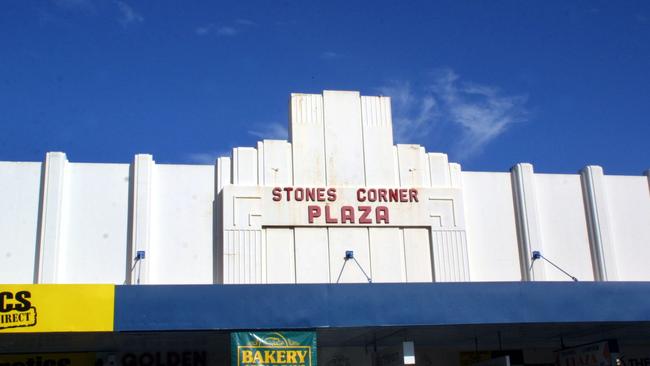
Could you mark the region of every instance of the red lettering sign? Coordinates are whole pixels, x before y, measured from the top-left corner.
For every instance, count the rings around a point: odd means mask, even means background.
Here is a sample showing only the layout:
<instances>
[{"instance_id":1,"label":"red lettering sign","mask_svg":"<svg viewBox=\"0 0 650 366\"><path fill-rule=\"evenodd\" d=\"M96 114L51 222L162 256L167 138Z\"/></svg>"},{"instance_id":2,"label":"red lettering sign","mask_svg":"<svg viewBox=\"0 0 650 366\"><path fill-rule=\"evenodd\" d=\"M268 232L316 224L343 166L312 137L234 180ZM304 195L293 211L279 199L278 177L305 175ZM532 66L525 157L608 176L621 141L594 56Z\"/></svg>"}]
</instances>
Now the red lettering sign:
<instances>
[{"instance_id":1,"label":"red lettering sign","mask_svg":"<svg viewBox=\"0 0 650 366\"><path fill-rule=\"evenodd\" d=\"M323 206L313 205L307 205L308 224L363 224L367 225L374 224L390 224L390 217L389 208L383 205L377 206L361 205L357 206L345 205L336 211L331 205L327 204ZM314 187L273 187L272 192L272 201L277 202L283 201L290 202L335 202L338 197L336 188ZM356 202L400 203L419 202L417 189L397 188L357 188L356 193Z\"/></svg>"},{"instance_id":2,"label":"red lettering sign","mask_svg":"<svg viewBox=\"0 0 650 366\"><path fill-rule=\"evenodd\" d=\"M319 206L311 205L309 206L308 207L308 221L310 224L314 223L314 219L321 216L321 210Z\"/></svg>"}]
</instances>

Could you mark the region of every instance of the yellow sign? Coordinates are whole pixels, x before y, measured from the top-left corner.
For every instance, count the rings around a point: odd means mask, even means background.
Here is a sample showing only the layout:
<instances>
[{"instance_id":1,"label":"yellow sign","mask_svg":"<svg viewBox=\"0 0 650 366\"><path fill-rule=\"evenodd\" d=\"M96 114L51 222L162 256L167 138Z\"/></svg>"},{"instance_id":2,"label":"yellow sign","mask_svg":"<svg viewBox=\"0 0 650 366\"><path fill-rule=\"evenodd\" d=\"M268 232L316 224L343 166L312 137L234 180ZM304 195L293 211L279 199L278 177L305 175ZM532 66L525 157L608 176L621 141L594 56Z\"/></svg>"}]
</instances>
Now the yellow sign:
<instances>
[{"instance_id":1,"label":"yellow sign","mask_svg":"<svg viewBox=\"0 0 650 366\"><path fill-rule=\"evenodd\" d=\"M0 333L74 332L97 331L113 331L114 307L114 285L0 285Z\"/></svg>"},{"instance_id":2,"label":"yellow sign","mask_svg":"<svg viewBox=\"0 0 650 366\"><path fill-rule=\"evenodd\" d=\"M0 355L0 365L10 364L11 365L41 365L64 366L85 366L94 365L96 362L96 355L93 353L53 353L51 354L24 354Z\"/></svg>"}]
</instances>

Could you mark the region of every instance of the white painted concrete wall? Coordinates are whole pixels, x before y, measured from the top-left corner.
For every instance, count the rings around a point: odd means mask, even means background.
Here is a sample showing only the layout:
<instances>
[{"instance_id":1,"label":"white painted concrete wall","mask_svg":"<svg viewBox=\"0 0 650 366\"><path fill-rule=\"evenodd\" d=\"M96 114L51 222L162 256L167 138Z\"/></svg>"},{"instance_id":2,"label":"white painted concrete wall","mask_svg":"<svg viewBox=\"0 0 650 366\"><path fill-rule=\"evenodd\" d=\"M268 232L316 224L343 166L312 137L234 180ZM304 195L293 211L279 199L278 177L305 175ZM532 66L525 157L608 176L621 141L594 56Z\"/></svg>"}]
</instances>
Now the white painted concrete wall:
<instances>
[{"instance_id":1,"label":"white painted concrete wall","mask_svg":"<svg viewBox=\"0 0 650 366\"><path fill-rule=\"evenodd\" d=\"M170 284L213 283L213 211L214 189L214 166L182 165L161 165L156 165L153 175L150 254L148 252L149 268L149 283Z\"/></svg>"},{"instance_id":2,"label":"white painted concrete wall","mask_svg":"<svg viewBox=\"0 0 650 366\"><path fill-rule=\"evenodd\" d=\"M587 167L578 174L536 174L531 164L518 164L509 172L462 172L459 164L449 163L445 154L428 152L420 145L393 145L389 97L362 97L356 92L327 92L322 95L292 94L290 105L290 141L262 140L254 147L234 148L231 157L218 158L217 166L156 164L151 155L136 155L131 164L93 164L69 162L64 153L48 153L43 163L0 163L0 283L128 283L177 284L200 283L335 283L343 266L345 250L354 250L357 261L374 282L514 281L527 280L568 281L568 277L542 260L535 261L530 272L531 252L536 250L580 280L650 280L650 270L644 259L650 257L650 176L606 176L600 167ZM271 200L272 187L336 187L340 202L321 203L335 209L344 204L358 205L354 193L360 187L418 189L419 203L390 203L392 224L308 224L304 205ZM366 282L366 278L353 261L347 263L339 282ZM147 252L145 260L133 261L138 249Z\"/></svg>"},{"instance_id":3,"label":"white painted concrete wall","mask_svg":"<svg viewBox=\"0 0 650 366\"><path fill-rule=\"evenodd\" d=\"M68 163L65 179L65 188L63 192L63 211L61 223L60 247L57 258L56 283L124 283L125 277L127 242L129 175L129 166L122 164L102 164Z\"/></svg>"},{"instance_id":4,"label":"white painted concrete wall","mask_svg":"<svg viewBox=\"0 0 650 366\"><path fill-rule=\"evenodd\" d=\"M294 229L295 249L296 283L325 283L329 282L331 277L330 268L329 234L327 228L314 228L298 227Z\"/></svg>"},{"instance_id":5,"label":"white painted concrete wall","mask_svg":"<svg viewBox=\"0 0 650 366\"><path fill-rule=\"evenodd\" d=\"M556 264L580 280L594 280L591 254L580 179L579 175L538 174L535 176L537 184L538 205L543 246L543 254L549 258ZM545 275L547 280L558 281L572 281L566 275L546 265ZM536 266L544 263L540 262L533 264Z\"/></svg>"},{"instance_id":6,"label":"white painted concrete wall","mask_svg":"<svg viewBox=\"0 0 650 366\"><path fill-rule=\"evenodd\" d=\"M650 267L647 260L650 256L650 195L648 189L648 181L646 177L605 176L605 181L611 225L613 232L613 237L619 280L647 281L650 277Z\"/></svg>"},{"instance_id":7,"label":"white painted concrete wall","mask_svg":"<svg viewBox=\"0 0 650 366\"><path fill-rule=\"evenodd\" d=\"M522 277L520 266L512 187L510 173L463 172L462 176L465 201L465 211L467 223L467 234L471 281L519 281Z\"/></svg>"},{"instance_id":8,"label":"white painted concrete wall","mask_svg":"<svg viewBox=\"0 0 650 366\"><path fill-rule=\"evenodd\" d=\"M37 252L37 239L39 212L39 192L41 184L41 163L31 162L0 162L0 208L2 212L0 219L0 282L7 283L30 283L34 281L34 271Z\"/></svg>"}]
</instances>

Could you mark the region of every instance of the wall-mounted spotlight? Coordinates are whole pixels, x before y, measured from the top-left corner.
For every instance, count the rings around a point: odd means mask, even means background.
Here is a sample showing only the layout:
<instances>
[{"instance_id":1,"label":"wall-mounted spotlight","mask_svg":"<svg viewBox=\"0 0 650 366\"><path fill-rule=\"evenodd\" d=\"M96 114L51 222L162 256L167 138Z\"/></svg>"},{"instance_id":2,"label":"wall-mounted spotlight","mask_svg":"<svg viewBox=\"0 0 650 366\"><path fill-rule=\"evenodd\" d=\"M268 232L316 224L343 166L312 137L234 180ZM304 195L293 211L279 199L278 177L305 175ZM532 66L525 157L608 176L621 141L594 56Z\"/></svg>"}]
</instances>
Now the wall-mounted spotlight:
<instances>
[{"instance_id":1,"label":"wall-mounted spotlight","mask_svg":"<svg viewBox=\"0 0 650 366\"><path fill-rule=\"evenodd\" d=\"M346 265L349 260L353 260L357 265L363 274L366 278L368 282L368 283L372 283L372 279L368 276L362 267L359 263L354 256L354 251L350 250L346 250L345 252L344 261L336 282L338 284L340 280L341 276Z\"/></svg>"},{"instance_id":2,"label":"wall-mounted spotlight","mask_svg":"<svg viewBox=\"0 0 650 366\"><path fill-rule=\"evenodd\" d=\"M145 259L146 257L146 252L143 250L138 250L137 252L136 250L136 255L133 260L133 264L129 273L131 275L140 261ZM140 284L140 273L141 265L139 265L137 273L136 284Z\"/></svg>"},{"instance_id":3,"label":"wall-mounted spotlight","mask_svg":"<svg viewBox=\"0 0 650 366\"><path fill-rule=\"evenodd\" d=\"M532 258L531 265L529 271L532 270L533 265L535 261L535 260L542 259L544 260L563 273L572 279L573 281L578 282L578 279L567 272L548 259L542 255L540 251L533 251L532 254Z\"/></svg>"}]
</instances>

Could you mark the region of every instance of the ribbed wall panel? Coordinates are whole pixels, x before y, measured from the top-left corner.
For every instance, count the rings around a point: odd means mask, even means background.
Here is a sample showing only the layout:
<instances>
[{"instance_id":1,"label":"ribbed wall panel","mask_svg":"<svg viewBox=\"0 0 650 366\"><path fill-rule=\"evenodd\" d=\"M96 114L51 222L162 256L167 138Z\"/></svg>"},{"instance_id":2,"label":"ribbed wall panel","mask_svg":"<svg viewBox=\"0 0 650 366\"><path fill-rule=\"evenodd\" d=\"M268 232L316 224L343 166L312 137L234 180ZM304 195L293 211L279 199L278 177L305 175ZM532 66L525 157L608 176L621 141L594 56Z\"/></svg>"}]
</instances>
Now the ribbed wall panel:
<instances>
[{"instance_id":1,"label":"ribbed wall panel","mask_svg":"<svg viewBox=\"0 0 650 366\"><path fill-rule=\"evenodd\" d=\"M392 162L394 153L392 129L392 121L390 113L390 98L384 97L361 97L362 121L363 147L366 186L375 186L398 185L397 171L393 164L388 164L385 162Z\"/></svg>"},{"instance_id":2,"label":"ribbed wall panel","mask_svg":"<svg viewBox=\"0 0 650 366\"><path fill-rule=\"evenodd\" d=\"M291 101L291 110L292 122L293 124L316 125L323 125L323 102L322 95L318 94L292 94Z\"/></svg>"},{"instance_id":3,"label":"ribbed wall panel","mask_svg":"<svg viewBox=\"0 0 650 366\"><path fill-rule=\"evenodd\" d=\"M324 116L323 107L323 95L296 94L292 94L291 99L290 132L291 145L293 161L293 172L292 176L294 185L325 185L325 162L324 131L323 120Z\"/></svg>"},{"instance_id":4,"label":"ribbed wall panel","mask_svg":"<svg viewBox=\"0 0 650 366\"><path fill-rule=\"evenodd\" d=\"M263 279L262 258L263 254L262 249L262 230L226 230L224 237L224 275L225 273L224 283L229 284L240 284L263 283Z\"/></svg>"},{"instance_id":5,"label":"ribbed wall panel","mask_svg":"<svg viewBox=\"0 0 650 366\"><path fill-rule=\"evenodd\" d=\"M363 124L370 127L392 127L392 120L390 102L390 98L386 97L371 97L361 96L361 103L363 119Z\"/></svg>"},{"instance_id":6,"label":"ribbed wall panel","mask_svg":"<svg viewBox=\"0 0 650 366\"><path fill-rule=\"evenodd\" d=\"M435 282L456 282L469 281L469 275L468 258L466 236L465 231L459 230L437 230L432 232L432 244L434 263Z\"/></svg>"}]
</instances>

